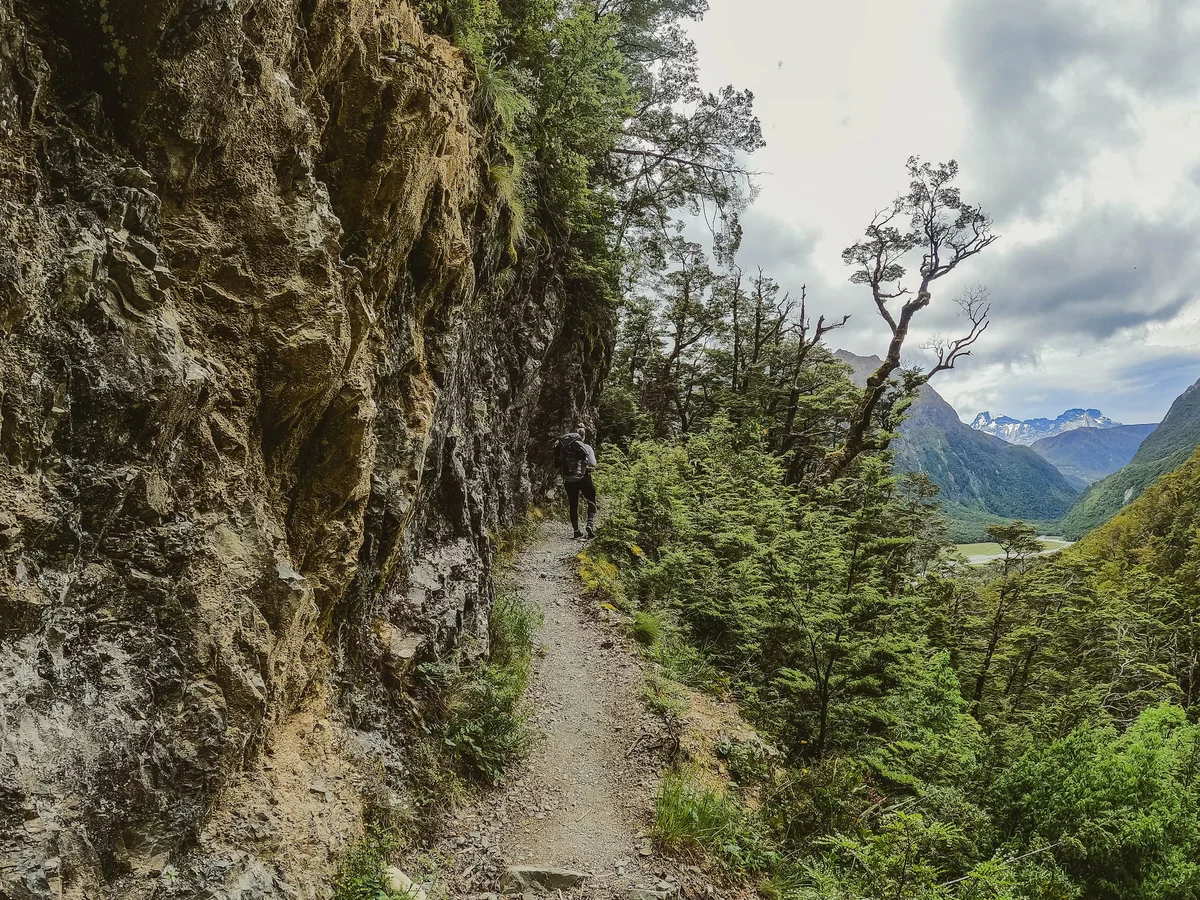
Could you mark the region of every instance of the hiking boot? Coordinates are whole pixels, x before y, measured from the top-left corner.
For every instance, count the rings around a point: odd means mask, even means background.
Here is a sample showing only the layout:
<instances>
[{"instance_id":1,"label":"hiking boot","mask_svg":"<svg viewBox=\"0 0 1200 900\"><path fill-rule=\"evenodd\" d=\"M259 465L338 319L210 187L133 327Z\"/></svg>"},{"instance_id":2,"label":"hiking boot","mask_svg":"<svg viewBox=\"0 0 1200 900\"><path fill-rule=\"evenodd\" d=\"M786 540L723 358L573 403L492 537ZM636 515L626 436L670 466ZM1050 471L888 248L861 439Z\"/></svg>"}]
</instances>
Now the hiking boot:
<instances>
[{"instance_id":1,"label":"hiking boot","mask_svg":"<svg viewBox=\"0 0 1200 900\"><path fill-rule=\"evenodd\" d=\"M595 536L595 532L592 523L588 523L586 527L586 537L589 539L593 539Z\"/></svg>"},{"instance_id":2,"label":"hiking boot","mask_svg":"<svg viewBox=\"0 0 1200 900\"><path fill-rule=\"evenodd\" d=\"M573 536L574 539L578 540L584 537L583 531L575 530Z\"/></svg>"}]
</instances>

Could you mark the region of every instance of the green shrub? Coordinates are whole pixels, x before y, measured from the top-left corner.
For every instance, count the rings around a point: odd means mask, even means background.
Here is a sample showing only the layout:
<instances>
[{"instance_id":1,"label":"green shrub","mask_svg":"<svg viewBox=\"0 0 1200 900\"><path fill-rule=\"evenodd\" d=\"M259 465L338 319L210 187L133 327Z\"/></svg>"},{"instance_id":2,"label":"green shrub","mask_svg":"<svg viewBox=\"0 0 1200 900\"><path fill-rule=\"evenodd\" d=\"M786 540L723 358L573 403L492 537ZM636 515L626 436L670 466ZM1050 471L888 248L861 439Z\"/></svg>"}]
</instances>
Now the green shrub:
<instances>
[{"instance_id":1,"label":"green shrub","mask_svg":"<svg viewBox=\"0 0 1200 900\"><path fill-rule=\"evenodd\" d=\"M496 40L501 15L496 0L418 0L416 8L423 25L429 30L447 37L476 64L486 59Z\"/></svg>"},{"instance_id":2,"label":"green shrub","mask_svg":"<svg viewBox=\"0 0 1200 900\"><path fill-rule=\"evenodd\" d=\"M408 749L408 769L410 776L405 785L408 801L413 810L407 821L395 816L390 820L408 842L419 841L428 830L430 824L442 821L469 798L469 786L463 774L465 768L457 758L453 747L448 746L441 732L415 739Z\"/></svg>"},{"instance_id":3,"label":"green shrub","mask_svg":"<svg viewBox=\"0 0 1200 900\"><path fill-rule=\"evenodd\" d=\"M444 740L460 770L470 779L495 782L501 779L506 768L527 754L532 738L523 698L531 671L535 635L541 621L540 615L517 595L500 595L494 604L490 622L491 654L488 663L466 671L452 682L447 705L447 722Z\"/></svg>"},{"instance_id":4,"label":"green shrub","mask_svg":"<svg viewBox=\"0 0 1200 900\"><path fill-rule=\"evenodd\" d=\"M724 760L734 781L743 784L765 783L770 777L773 763L771 751L760 739L749 740L723 740L716 745L717 755Z\"/></svg>"},{"instance_id":5,"label":"green shrub","mask_svg":"<svg viewBox=\"0 0 1200 900\"><path fill-rule=\"evenodd\" d=\"M663 633L663 625L661 619L654 614L646 611L639 611L636 615L631 627L632 634L636 641L644 646L652 646L659 642Z\"/></svg>"},{"instance_id":6,"label":"green shrub","mask_svg":"<svg viewBox=\"0 0 1200 900\"><path fill-rule=\"evenodd\" d=\"M616 609L628 610L630 606L625 593L620 571L611 561L601 554L594 554L588 551L584 551L578 554L579 566L579 574L584 586L583 595L602 604L606 603Z\"/></svg>"},{"instance_id":7,"label":"green shrub","mask_svg":"<svg viewBox=\"0 0 1200 900\"><path fill-rule=\"evenodd\" d=\"M747 873L761 873L771 870L778 860L770 841L756 819L728 791L718 791L701 784L687 771L677 770L667 773L655 803L655 816L651 834L666 847L673 850L702 850L721 860L731 870Z\"/></svg>"},{"instance_id":8,"label":"green shrub","mask_svg":"<svg viewBox=\"0 0 1200 900\"><path fill-rule=\"evenodd\" d=\"M407 900L409 894L390 891L386 885L385 870L391 858L398 850L398 843L392 832L378 828L371 828L361 840L350 846L342 859L334 878L334 900Z\"/></svg>"},{"instance_id":9,"label":"green shrub","mask_svg":"<svg viewBox=\"0 0 1200 900\"><path fill-rule=\"evenodd\" d=\"M517 594L501 594L495 601L490 617L491 665L508 669L520 674L522 690L527 683L536 636L542 622L541 614Z\"/></svg>"}]
</instances>

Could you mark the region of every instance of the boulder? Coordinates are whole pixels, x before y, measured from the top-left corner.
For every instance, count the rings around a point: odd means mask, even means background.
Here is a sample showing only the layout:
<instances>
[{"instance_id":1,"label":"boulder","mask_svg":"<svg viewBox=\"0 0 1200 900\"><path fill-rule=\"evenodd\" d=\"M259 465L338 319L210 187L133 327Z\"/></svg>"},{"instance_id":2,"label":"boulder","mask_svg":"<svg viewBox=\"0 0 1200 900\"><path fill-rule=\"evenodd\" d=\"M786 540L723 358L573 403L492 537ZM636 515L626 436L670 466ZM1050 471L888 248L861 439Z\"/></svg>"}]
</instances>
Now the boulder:
<instances>
[{"instance_id":1,"label":"boulder","mask_svg":"<svg viewBox=\"0 0 1200 900\"><path fill-rule=\"evenodd\" d=\"M510 866L505 872L504 885L506 890L524 892L530 890L552 891L557 890L568 890L582 883L590 877L588 873L554 867L533 865Z\"/></svg>"}]
</instances>

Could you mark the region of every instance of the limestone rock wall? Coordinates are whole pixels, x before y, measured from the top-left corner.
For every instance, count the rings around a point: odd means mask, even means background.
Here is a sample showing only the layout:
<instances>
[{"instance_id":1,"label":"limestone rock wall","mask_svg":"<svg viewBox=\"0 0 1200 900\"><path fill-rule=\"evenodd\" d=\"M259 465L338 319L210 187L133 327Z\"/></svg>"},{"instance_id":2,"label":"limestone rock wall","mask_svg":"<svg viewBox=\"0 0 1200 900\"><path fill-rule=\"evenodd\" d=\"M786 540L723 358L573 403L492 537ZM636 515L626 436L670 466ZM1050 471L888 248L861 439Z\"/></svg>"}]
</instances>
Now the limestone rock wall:
<instances>
[{"instance_id":1,"label":"limestone rock wall","mask_svg":"<svg viewBox=\"0 0 1200 900\"><path fill-rule=\"evenodd\" d=\"M548 485L538 452L551 433L590 409L608 356L604 322L582 329L550 259L506 254L504 213L491 202L471 114L471 70L452 46L426 34L401 0L0 0L0 897L323 897L336 854L361 825L364 795L394 790L414 763L404 747L420 710L408 691L412 668L464 648L484 652L490 594L488 537Z\"/></svg>"}]
</instances>

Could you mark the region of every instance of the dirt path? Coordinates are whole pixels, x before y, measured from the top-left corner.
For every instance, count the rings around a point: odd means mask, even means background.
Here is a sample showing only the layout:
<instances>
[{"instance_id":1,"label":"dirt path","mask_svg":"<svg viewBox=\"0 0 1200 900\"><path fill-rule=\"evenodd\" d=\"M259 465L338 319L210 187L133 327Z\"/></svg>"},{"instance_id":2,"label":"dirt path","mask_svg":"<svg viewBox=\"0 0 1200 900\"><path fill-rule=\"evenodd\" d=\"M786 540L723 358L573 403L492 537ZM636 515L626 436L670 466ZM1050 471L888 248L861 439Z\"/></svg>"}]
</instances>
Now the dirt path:
<instances>
[{"instance_id":1,"label":"dirt path","mask_svg":"<svg viewBox=\"0 0 1200 900\"><path fill-rule=\"evenodd\" d=\"M680 875L675 864L655 856L646 834L663 762L659 754L640 749L661 741L661 722L646 712L637 695L643 676L641 660L619 629L600 621L580 598L574 556L581 548L564 525L547 523L536 543L525 551L508 577L509 585L541 611L545 621L538 640L545 652L537 660L529 694L535 709L533 724L540 736L529 759L514 773L507 786L459 817L446 848L454 858L451 897L493 897L505 888L504 873L508 866L531 866L587 873L587 880L568 892L572 897L641 898L676 896Z\"/></svg>"}]
</instances>

